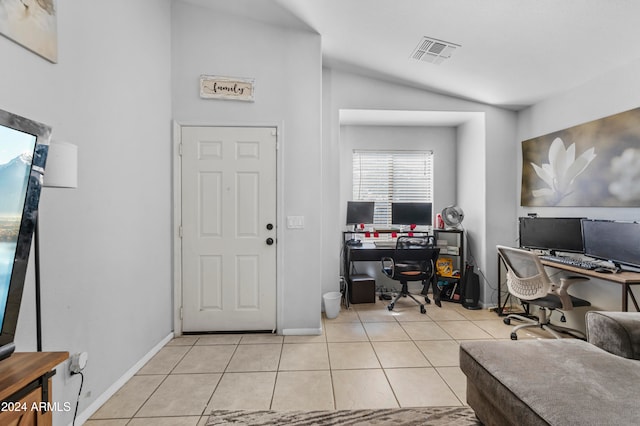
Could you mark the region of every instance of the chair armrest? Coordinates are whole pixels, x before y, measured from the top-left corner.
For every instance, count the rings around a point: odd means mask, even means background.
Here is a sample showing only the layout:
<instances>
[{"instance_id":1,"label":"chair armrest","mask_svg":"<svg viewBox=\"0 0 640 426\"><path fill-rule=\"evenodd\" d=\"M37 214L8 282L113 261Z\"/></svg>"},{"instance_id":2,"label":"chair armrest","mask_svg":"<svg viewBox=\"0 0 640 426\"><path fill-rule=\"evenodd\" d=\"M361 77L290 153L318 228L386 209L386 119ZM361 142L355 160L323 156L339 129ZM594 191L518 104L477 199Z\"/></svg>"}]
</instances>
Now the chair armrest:
<instances>
[{"instance_id":1,"label":"chair armrest","mask_svg":"<svg viewBox=\"0 0 640 426\"><path fill-rule=\"evenodd\" d=\"M619 356L631 359L640 360L640 312L613 312L589 311L586 315L586 322L587 338L588 342L602 349Z\"/></svg>"},{"instance_id":2,"label":"chair armrest","mask_svg":"<svg viewBox=\"0 0 640 426\"><path fill-rule=\"evenodd\" d=\"M381 266L382 270L385 274L389 273L389 275L393 275L393 273L395 265L393 258L389 257L385 257L381 258Z\"/></svg>"},{"instance_id":3,"label":"chair armrest","mask_svg":"<svg viewBox=\"0 0 640 426\"><path fill-rule=\"evenodd\" d=\"M589 278L581 276L569 276L567 277L562 277L560 280L560 286L554 285L551 291L556 294L560 299L562 303L562 310L573 310L573 304L567 290L573 284L578 281L589 280Z\"/></svg>"}]
</instances>

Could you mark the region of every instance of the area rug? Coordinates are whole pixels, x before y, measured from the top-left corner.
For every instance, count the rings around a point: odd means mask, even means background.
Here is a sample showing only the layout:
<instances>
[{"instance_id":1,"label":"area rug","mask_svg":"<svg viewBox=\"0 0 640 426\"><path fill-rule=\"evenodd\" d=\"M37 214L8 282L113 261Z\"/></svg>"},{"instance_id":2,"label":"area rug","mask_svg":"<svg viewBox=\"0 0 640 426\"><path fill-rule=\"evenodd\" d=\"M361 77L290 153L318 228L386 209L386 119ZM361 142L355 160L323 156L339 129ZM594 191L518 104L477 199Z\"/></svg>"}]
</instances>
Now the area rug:
<instances>
[{"instance_id":1,"label":"area rug","mask_svg":"<svg viewBox=\"0 0 640 426\"><path fill-rule=\"evenodd\" d=\"M315 425L319 426L340 425L355 425L359 426L372 425L390 425L411 426L416 425L451 426L472 426L480 425L472 409L468 407L425 407L419 408L373 409L320 411L261 411L239 410L216 410L211 413L206 424L208 426L223 425L249 425L253 426L272 425Z\"/></svg>"}]
</instances>

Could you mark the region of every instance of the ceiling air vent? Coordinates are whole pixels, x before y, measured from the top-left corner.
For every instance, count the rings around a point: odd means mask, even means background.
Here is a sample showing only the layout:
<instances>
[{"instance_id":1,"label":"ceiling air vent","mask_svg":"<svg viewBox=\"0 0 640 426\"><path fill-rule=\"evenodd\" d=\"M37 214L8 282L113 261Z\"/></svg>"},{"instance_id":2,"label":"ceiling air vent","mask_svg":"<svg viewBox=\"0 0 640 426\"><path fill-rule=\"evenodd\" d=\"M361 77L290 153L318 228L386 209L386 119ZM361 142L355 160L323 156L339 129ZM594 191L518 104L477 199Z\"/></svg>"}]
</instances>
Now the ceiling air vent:
<instances>
[{"instance_id":1,"label":"ceiling air vent","mask_svg":"<svg viewBox=\"0 0 640 426\"><path fill-rule=\"evenodd\" d=\"M450 58L455 49L461 47L460 45L428 37L423 37L418 44L412 53L411 58L420 61L438 64L445 60Z\"/></svg>"}]
</instances>

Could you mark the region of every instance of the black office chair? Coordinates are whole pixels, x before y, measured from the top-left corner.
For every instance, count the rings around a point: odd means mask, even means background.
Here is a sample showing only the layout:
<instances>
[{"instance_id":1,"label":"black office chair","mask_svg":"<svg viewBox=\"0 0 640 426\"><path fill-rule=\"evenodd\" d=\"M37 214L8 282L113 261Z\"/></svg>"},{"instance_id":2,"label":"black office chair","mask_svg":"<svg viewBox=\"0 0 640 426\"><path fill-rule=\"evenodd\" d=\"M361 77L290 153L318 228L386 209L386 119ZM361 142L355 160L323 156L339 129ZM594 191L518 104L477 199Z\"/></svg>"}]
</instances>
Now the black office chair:
<instances>
[{"instance_id":1,"label":"black office chair","mask_svg":"<svg viewBox=\"0 0 640 426\"><path fill-rule=\"evenodd\" d=\"M571 310L575 307L583 307L590 306L590 302L570 295L567 291L572 284L580 280L588 280L588 278L580 276L572 276L561 278L559 283L553 282L547 274L542 263L536 254L530 251L497 245L497 251L504 261L507 268L507 285L510 294L531 305L540 306L539 315L533 319L519 314L510 314L502 321L509 326L514 318L524 323L513 328L510 336L512 340L517 340L517 331L523 328L534 327L543 329L556 338L561 338L558 332L566 333L585 340L586 336L581 331L552 324L547 309L551 312L556 309Z\"/></svg>"},{"instance_id":2,"label":"black office chair","mask_svg":"<svg viewBox=\"0 0 640 426\"><path fill-rule=\"evenodd\" d=\"M409 297L415 301L420 307L420 312L425 315L426 311L426 307L408 292L408 281L421 281L424 283L434 280L434 274L435 266L439 253L439 248L433 246L434 241L432 236L424 237L412 237L402 236L397 239L396 246L393 257L384 257L381 259L382 265L382 272L390 278L399 281L402 285L401 290L396 297L388 306L388 310L393 310L395 304L400 297ZM429 300L425 295L425 301Z\"/></svg>"}]
</instances>

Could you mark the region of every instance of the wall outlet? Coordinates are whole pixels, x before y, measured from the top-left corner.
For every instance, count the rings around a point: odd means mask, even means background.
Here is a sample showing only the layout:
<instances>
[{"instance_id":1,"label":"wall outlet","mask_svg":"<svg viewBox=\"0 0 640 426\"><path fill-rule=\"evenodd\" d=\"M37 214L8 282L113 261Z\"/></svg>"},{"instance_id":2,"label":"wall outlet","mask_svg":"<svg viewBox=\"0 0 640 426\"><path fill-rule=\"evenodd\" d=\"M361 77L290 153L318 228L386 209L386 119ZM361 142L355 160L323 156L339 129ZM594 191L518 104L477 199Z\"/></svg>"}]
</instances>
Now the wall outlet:
<instances>
[{"instance_id":1,"label":"wall outlet","mask_svg":"<svg viewBox=\"0 0 640 426\"><path fill-rule=\"evenodd\" d=\"M69 370L71 375L80 373L85 368L88 358L88 352L82 352L71 355L70 359Z\"/></svg>"}]
</instances>

